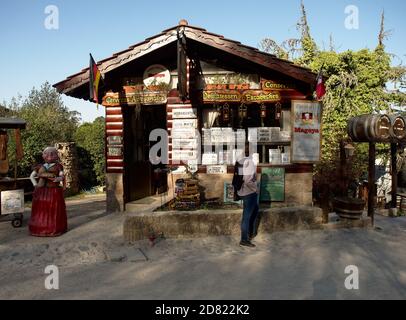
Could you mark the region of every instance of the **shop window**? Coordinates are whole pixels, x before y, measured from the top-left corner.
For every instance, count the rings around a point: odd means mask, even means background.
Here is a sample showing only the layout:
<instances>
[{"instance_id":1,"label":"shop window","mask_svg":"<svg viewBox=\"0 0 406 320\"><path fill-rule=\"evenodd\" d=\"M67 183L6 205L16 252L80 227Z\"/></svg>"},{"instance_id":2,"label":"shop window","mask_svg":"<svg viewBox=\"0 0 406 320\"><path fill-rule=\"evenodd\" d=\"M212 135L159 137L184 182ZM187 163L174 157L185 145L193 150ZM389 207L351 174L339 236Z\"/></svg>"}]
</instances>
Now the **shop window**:
<instances>
[{"instance_id":1,"label":"shop window","mask_svg":"<svg viewBox=\"0 0 406 320\"><path fill-rule=\"evenodd\" d=\"M288 127L290 114L282 104L253 104L249 105L234 103L205 105L202 110L202 165L222 164L233 165L238 158L244 155L244 145L246 141L253 142L256 138L257 146L257 151L254 157L258 160L259 164L268 165L280 165L290 163L290 127L285 130L284 126Z\"/></svg>"}]
</instances>

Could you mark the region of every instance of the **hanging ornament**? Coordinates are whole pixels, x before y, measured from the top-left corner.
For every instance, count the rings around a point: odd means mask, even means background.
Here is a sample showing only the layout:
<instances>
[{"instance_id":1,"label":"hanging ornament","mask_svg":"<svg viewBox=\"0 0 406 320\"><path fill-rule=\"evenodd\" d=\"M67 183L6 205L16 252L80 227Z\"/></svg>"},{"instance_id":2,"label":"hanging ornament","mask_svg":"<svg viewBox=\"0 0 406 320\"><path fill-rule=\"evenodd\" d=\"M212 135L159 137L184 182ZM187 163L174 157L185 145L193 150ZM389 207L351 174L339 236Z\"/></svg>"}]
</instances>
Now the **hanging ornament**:
<instances>
[{"instance_id":1,"label":"hanging ornament","mask_svg":"<svg viewBox=\"0 0 406 320\"><path fill-rule=\"evenodd\" d=\"M228 122L230 118L229 111L229 106L226 102L226 104L224 104L222 109L223 111L223 121Z\"/></svg>"},{"instance_id":2,"label":"hanging ornament","mask_svg":"<svg viewBox=\"0 0 406 320\"><path fill-rule=\"evenodd\" d=\"M262 118L266 118L266 106L262 103L260 106L260 117Z\"/></svg>"},{"instance_id":3,"label":"hanging ornament","mask_svg":"<svg viewBox=\"0 0 406 320\"><path fill-rule=\"evenodd\" d=\"M278 120L281 118L281 111L282 107L281 103L277 102L279 103L276 103L275 108L275 119Z\"/></svg>"}]
</instances>

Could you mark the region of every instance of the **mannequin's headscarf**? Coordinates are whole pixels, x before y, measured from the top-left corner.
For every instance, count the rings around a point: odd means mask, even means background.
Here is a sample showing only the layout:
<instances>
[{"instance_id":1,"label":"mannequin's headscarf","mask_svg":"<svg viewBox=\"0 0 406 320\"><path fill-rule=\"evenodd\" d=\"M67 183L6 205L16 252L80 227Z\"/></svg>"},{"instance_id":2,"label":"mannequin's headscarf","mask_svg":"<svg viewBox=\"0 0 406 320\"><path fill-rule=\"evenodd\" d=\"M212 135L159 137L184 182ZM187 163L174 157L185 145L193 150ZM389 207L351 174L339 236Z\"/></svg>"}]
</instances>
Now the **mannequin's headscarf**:
<instances>
[{"instance_id":1,"label":"mannequin's headscarf","mask_svg":"<svg viewBox=\"0 0 406 320\"><path fill-rule=\"evenodd\" d=\"M54 147L48 147L43 150L42 155L44 159L44 161L46 156L50 156L51 158L51 162L59 162L59 157L57 149Z\"/></svg>"}]
</instances>

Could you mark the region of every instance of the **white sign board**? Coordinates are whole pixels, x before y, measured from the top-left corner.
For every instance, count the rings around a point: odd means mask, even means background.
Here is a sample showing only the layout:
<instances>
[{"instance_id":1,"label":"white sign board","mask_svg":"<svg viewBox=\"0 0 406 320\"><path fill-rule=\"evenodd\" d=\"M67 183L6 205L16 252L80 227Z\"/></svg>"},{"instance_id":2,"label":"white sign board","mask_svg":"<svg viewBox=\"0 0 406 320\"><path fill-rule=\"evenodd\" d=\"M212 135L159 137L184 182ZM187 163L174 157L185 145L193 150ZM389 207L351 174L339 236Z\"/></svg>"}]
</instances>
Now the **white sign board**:
<instances>
[{"instance_id":1,"label":"white sign board","mask_svg":"<svg viewBox=\"0 0 406 320\"><path fill-rule=\"evenodd\" d=\"M171 137L174 139L183 139L196 138L197 136L196 129L192 128L173 128L171 132Z\"/></svg>"},{"instance_id":2,"label":"white sign board","mask_svg":"<svg viewBox=\"0 0 406 320\"><path fill-rule=\"evenodd\" d=\"M294 100L292 103L292 135L291 158L291 163L315 163L320 161L321 137L321 124L322 110L321 103L316 101L306 101Z\"/></svg>"},{"instance_id":3,"label":"white sign board","mask_svg":"<svg viewBox=\"0 0 406 320\"><path fill-rule=\"evenodd\" d=\"M176 119L174 120L173 121L173 128L176 129L189 128L193 128L193 129L197 128L197 119Z\"/></svg>"},{"instance_id":4,"label":"white sign board","mask_svg":"<svg viewBox=\"0 0 406 320\"><path fill-rule=\"evenodd\" d=\"M207 174L227 174L227 165L216 165L214 166L207 166Z\"/></svg>"},{"instance_id":5,"label":"white sign board","mask_svg":"<svg viewBox=\"0 0 406 320\"><path fill-rule=\"evenodd\" d=\"M24 211L24 192L23 188L18 190L2 191L1 194L1 214L3 215L17 213L23 213Z\"/></svg>"},{"instance_id":6,"label":"white sign board","mask_svg":"<svg viewBox=\"0 0 406 320\"><path fill-rule=\"evenodd\" d=\"M163 84L169 85L171 81L171 76L169 71L165 66L157 64L153 65L152 65L145 70L143 77L143 81L146 87L147 86L155 85L157 86Z\"/></svg>"},{"instance_id":7,"label":"white sign board","mask_svg":"<svg viewBox=\"0 0 406 320\"><path fill-rule=\"evenodd\" d=\"M175 150L175 148L172 152L172 160L179 161L197 160L197 151L193 150Z\"/></svg>"},{"instance_id":8,"label":"white sign board","mask_svg":"<svg viewBox=\"0 0 406 320\"><path fill-rule=\"evenodd\" d=\"M172 118L175 119L196 119L197 117L197 109L195 108L181 108L179 109L173 109L172 112Z\"/></svg>"},{"instance_id":9,"label":"white sign board","mask_svg":"<svg viewBox=\"0 0 406 320\"><path fill-rule=\"evenodd\" d=\"M216 153L204 153L202 156L202 165L216 165L218 162L218 158Z\"/></svg>"},{"instance_id":10,"label":"white sign board","mask_svg":"<svg viewBox=\"0 0 406 320\"><path fill-rule=\"evenodd\" d=\"M197 147L197 139L172 139L172 145L173 149L196 149Z\"/></svg>"}]
</instances>

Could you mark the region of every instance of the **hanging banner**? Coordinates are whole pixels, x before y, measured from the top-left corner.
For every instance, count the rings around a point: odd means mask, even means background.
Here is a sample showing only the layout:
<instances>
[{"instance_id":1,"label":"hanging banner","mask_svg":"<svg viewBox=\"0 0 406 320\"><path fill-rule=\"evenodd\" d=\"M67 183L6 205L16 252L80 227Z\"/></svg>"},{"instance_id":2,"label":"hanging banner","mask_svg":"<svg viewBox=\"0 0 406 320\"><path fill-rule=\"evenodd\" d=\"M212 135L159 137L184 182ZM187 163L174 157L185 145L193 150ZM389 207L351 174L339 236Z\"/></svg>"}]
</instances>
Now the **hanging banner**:
<instances>
[{"instance_id":1,"label":"hanging banner","mask_svg":"<svg viewBox=\"0 0 406 320\"><path fill-rule=\"evenodd\" d=\"M103 106L117 106L126 105L130 106L137 105L157 105L166 104L167 100L167 92L147 92L143 92L125 93L115 93L111 92L106 94L103 98Z\"/></svg>"},{"instance_id":2,"label":"hanging banner","mask_svg":"<svg viewBox=\"0 0 406 320\"><path fill-rule=\"evenodd\" d=\"M231 90L227 91L203 91L203 101L206 102L240 102L241 100L241 96L240 92L236 91L232 91Z\"/></svg>"},{"instance_id":3,"label":"hanging banner","mask_svg":"<svg viewBox=\"0 0 406 320\"><path fill-rule=\"evenodd\" d=\"M312 101L308 101L292 100L292 129L291 162L294 163L315 163L320 161L321 137L321 125L322 107L320 102Z\"/></svg>"},{"instance_id":4,"label":"hanging banner","mask_svg":"<svg viewBox=\"0 0 406 320\"><path fill-rule=\"evenodd\" d=\"M250 91L246 91L244 92L242 97L242 101L248 104L249 103L257 103L276 102L281 100L280 92L274 91L273 91L251 90Z\"/></svg>"},{"instance_id":5,"label":"hanging banner","mask_svg":"<svg viewBox=\"0 0 406 320\"><path fill-rule=\"evenodd\" d=\"M284 82L280 82L280 83L270 80L261 79L261 86L262 90L266 91L279 90L292 90L296 89L296 85L294 83Z\"/></svg>"}]
</instances>

